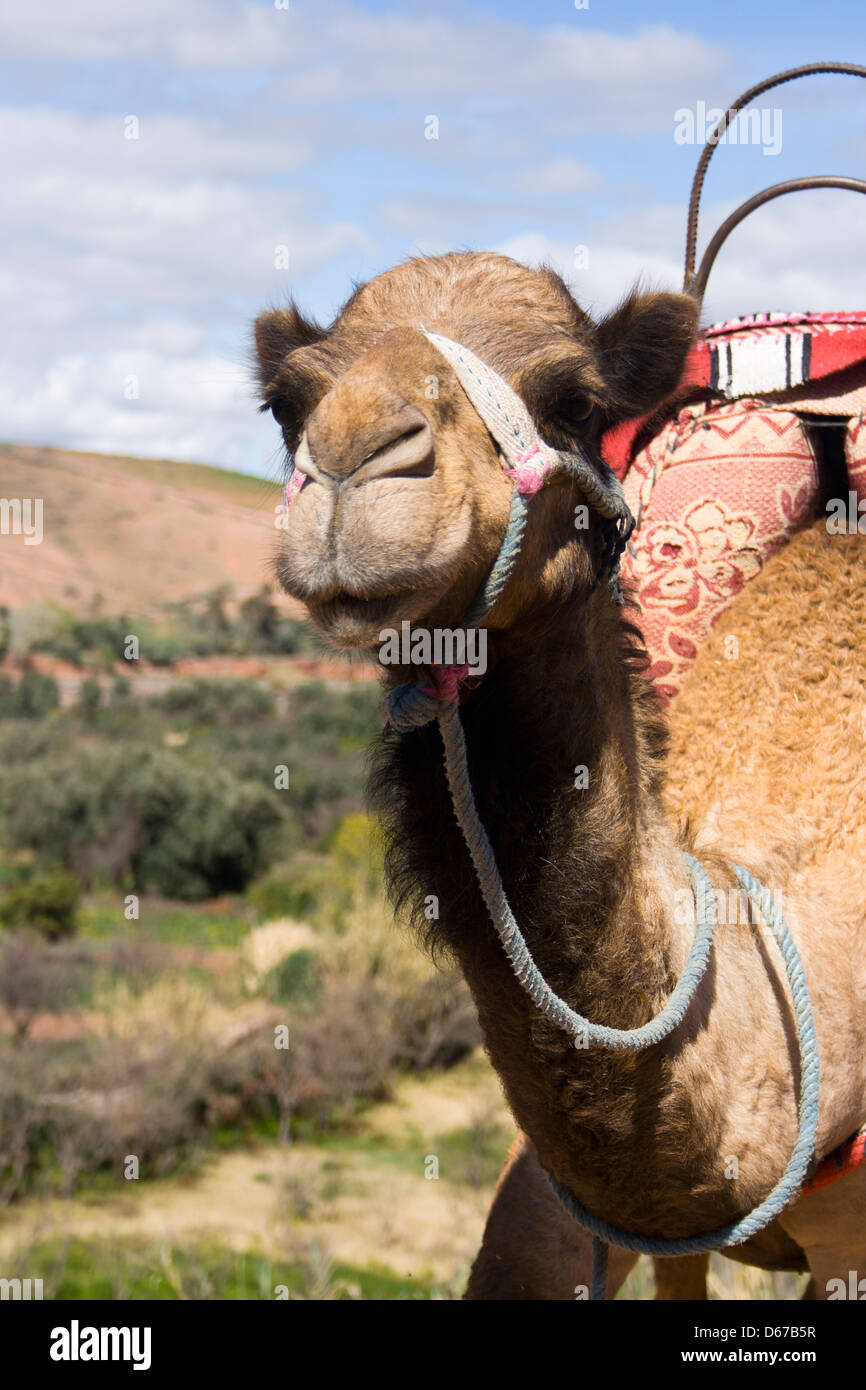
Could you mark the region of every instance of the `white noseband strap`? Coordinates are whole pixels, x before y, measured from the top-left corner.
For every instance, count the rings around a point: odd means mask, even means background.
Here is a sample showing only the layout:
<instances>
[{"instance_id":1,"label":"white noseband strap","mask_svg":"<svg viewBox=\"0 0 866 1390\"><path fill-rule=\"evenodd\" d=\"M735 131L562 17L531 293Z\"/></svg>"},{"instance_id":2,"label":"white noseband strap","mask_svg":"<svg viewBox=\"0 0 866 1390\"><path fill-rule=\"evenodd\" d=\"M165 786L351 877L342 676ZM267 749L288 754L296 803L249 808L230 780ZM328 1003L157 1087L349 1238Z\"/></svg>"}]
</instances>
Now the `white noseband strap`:
<instances>
[{"instance_id":1,"label":"white noseband strap","mask_svg":"<svg viewBox=\"0 0 866 1390\"><path fill-rule=\"evenodd\" d=\"M559 468L573 476L593 510L603 519L604 549L600 574L609 574L611 590L618 602L623 602L618 580L619 558L635 525L618 479L600 456L593 458L579 446L572 451L559 451L543 441L527 406L501 375L465 346L439 334L430 332L420 325L425 337L446 358L471 402L500 449L506 474L514 478L516 488L508 527L498 559L464 621L468 625L482 621L503 588L519 550L526 519L526 501L542 488L550 475Z\"/></svg>"}]
</instances>

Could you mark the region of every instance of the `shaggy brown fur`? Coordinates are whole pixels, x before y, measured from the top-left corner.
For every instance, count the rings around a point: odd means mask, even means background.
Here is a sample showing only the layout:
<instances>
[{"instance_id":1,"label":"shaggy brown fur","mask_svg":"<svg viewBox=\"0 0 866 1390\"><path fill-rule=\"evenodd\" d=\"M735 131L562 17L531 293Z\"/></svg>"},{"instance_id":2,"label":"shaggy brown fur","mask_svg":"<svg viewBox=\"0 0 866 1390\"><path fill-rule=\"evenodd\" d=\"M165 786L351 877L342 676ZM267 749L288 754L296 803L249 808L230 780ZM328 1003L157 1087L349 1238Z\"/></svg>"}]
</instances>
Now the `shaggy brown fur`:
<instances>
[{"instance_id":1,"label":"shaggy brown fur","mask_svg":"<svg viewBox=\"0 0 866 1390\"><path fill-rule=\"evenodd\" d=\"M574 529L575 485L558 476L532 502L525 546L511 581L489 619L491 667L461 709L473 786L510 900L542 973L576 1010L619 1028L638 1026L662 1007L685 961L694 930L694 907L682 847L696 848L720 892L734 889L733 861L750 867L778 894L803 955L816 1012L823 1069L818 1155L845 1138L866 1116L866 929L862 877L866 831L855 763L862 744L866 654L866 587L857 584L858 543L809 531L783 550L746 592L701 657L671 716L672 753L666 761L667 727L643 678L637 638L603 586L593 587L598 536ZM512 493L493 444L446 363L418 330L419 323L463 342L502 372L525 398L549 442L594 441L605 424L653 405L674 387L695 329L695 305L675 294L634 297L596 328L550 271L531 272L499 257L466 255L410 262L361 287L328 333L303 324L296 312L264 315L257 328L265 398L279 413L291 448L304 432L312 478L291 507L279 572L289 592L306 602L320 630L340 645L375 648L380 630L407 618L430 628L455 625L497 552ZM394 896L436 947L457 956L475 998L488 1050L526 1140L509 1161L470 1283L469 1297L572 1297L565 1290L588 1281L588 1244L546 1194L541 1164L602 1217L634 1231L674 1237L713 1228L749 1210L765 1196L785 1167L796 1130L797 1058L784 974L776 948L749 914L719 929L712 963L686 1021L665 1044L635 1056L580 1049L532 1008L511 974L487 917L446 789L438 729L430 726L408 736L386 735L376 753L371 784L374 806L390 832L389 874ZM736 1255L769 1268L810 1266L819 1282L828 1266L798 1215L808 1197ZM830 1214L821 1245L866 1269L866 1232L854 1239ZM702 1292L703 1265L693 1262L661 1280L661 1291ZM406 469L400 462L421 413L432 432L431 452ZM731 623L741 635L739 660L725 661L721 645ZM421 908L430 893L438 898L439 920L427 924ZM575 790L575 766L589 768L589 789ZM611 1283L625 1276L630 1261L617 1257ZM815 591L825 596L825 619L816 621ZM395 420L416 421L395 441ZM801 753L816 739L819 761ZM412 673L390 669L389 684Z\"/></svg>"}]
</instances>

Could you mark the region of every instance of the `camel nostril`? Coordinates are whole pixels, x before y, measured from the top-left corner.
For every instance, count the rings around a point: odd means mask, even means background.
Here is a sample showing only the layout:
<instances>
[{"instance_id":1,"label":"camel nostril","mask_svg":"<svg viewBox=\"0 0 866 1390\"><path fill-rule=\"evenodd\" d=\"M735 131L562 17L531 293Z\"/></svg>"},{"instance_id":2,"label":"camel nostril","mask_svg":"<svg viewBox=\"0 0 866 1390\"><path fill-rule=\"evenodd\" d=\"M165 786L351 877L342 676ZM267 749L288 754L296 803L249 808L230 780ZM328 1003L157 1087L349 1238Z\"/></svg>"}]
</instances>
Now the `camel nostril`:
<instances>
[{"instance_id":1,"label":"camel nostril","mask_svg":"<svg viewBox=\"0 0 866 1390\"><path fill-rule=\"evenodd\" d=\"M405 401L381 403L375 400L357 402L348 419L345 412L334 409L316 412L309 422L296 454L296 464L314 480L340 489L390 475L429 476L434 471L434 437L430 421L421 409Z\"/></svg>"},{"instance_id":2,"label":"camel nostril","mask_svg":"<svg viewBox=\"0 0 866 1390\"><path fill-rule=\"evenodd\" d=\"M313 457L306 431L301 437L297 448L294 454L294 461L295 469L304 475L309 481L321 483L326 482L331 483L339 481L318 466Z\"/></svg>"},{"instance_id":3,"label":"camel nostril","mask_svg":"<svg viewBox=\"0 0 866 1390\"><path fill-rule=\"evenodd\" d=\"M412 425L402 433L375 448L362 461L361 467L368 464L387 451L407 443L423 432L425 427L421 422Z\"/></svg>"},{"instance_id":4,"label":"camel nostril","mask_svg":"<svg viewBox=\"0 0 866 1390\"><path fill-rule=\"evenodd\" d=\"M415 420L410 425L384 441L374 450L369 453L347 481L355 486L383 477L421 477L433 475L435 461L433 432L427 420Z\"/></svg>"}]
</instances>

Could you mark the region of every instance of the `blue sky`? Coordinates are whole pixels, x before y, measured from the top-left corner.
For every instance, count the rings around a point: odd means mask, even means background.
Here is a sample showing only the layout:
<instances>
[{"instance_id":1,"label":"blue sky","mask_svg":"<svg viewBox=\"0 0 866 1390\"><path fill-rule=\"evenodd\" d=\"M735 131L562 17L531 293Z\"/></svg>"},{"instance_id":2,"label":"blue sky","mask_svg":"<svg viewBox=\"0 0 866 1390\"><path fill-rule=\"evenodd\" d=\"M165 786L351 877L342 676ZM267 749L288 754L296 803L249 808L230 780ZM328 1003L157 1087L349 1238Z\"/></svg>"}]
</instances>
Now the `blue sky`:
<instances>
[{"instance_id":1,"label":"blue sky","mask_svg":"<svg viewBox=\"0 0 866 1390\"><path fill-rule=\"evenodd\" d=\"M848 0L766 0L702 7L673 0L650 6L627 0L575 0L311 3L290 0L150 0L146 6L119 6L106 0L42 0L38 7L5 0L0 9L0 140L4 173L0 294L5 350L0 389L0 438L97 450L193 459L268 474L277 466L274 427L257 417L248 363L250 322L259 310L295 294L303 306L328 321L357 281L414 252L483 246L560 269L586 308L607 308L641 275L654 284L679 287L687 194L699 147L675 141L676 111L719 106L771 71L823 57L866 62L866 10ZM845 193L815 193L778 201L735 232L710 281L706 320L759 309L866 307L866 200ZM760 142L717 150L705 193L704 240L735 204L767 184L805 172L863 173L866 162L866 82L824 76L770 93L763 103L778 124L780 149L768 154ZM424 138L430 116L438 120L438 139Z\"/></svg>"}]
</instances>

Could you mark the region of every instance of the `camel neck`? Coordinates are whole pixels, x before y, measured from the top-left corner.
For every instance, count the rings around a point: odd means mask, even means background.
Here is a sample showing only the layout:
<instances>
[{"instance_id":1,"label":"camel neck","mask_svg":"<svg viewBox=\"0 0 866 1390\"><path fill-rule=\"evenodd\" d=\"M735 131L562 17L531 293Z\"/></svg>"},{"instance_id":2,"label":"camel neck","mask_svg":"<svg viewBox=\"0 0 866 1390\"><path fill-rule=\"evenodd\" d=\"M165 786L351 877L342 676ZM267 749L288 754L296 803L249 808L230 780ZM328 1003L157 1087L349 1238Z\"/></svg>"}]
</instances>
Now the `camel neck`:
<instances>
[{"instance_id":1,"label":"camel neck","mask_svg":"<svg viewBox=\"0 0 866 1390\"><path fill-rule=\"evenodd\" d=\"M664 727L650 691L630 667L628 636L607 595L596 591L581 607L538 613L496 637L492 667L461 708L472 785L508 897L537 964L552 988L582 1015L618 1028L636 1027L657 1013L673 986L681 960L673 931L664 867L688 883L686 870L662 819L660 801ZM584 1119L612 1142L622 1124L611 1099L627 1100L639 1085L647 1101L662 1083L656 1056L580 1056L570 1038L536 1013L511 973L484 907L446 786L439 729L432 725L406 737L388 738L373 770L374 805L391 830L390 878L396 897L413 906L432 945L456 955L475 999L487 1047L518 1120L555 1172L568 1174L575 1147L569 1129ZM571 1089L566 1114L560 1102L563 1084Z\"/></svg>"},{"instance_id":2,"label":"camel neck","mask_svg":"<svg viewBox=\"0 0 866 1390\"><path fill-rule=\"evenodd\" d=\"M634 647L620 615L603 592L595 592L581 607L537 614L499 639L489 685L477 691L461 710L478 810L489 834L506 887L531 944L533 937L551 972L582 1012L597 1008L613 1026L631 1027L647 1019L647 990L664 989L668 973L663 963L668 922L646 879L646 865L675 855L660 807L665 728L651 692L634 669Z\"/></svg>"}]
</instances>

